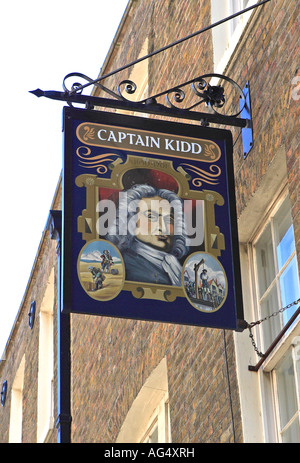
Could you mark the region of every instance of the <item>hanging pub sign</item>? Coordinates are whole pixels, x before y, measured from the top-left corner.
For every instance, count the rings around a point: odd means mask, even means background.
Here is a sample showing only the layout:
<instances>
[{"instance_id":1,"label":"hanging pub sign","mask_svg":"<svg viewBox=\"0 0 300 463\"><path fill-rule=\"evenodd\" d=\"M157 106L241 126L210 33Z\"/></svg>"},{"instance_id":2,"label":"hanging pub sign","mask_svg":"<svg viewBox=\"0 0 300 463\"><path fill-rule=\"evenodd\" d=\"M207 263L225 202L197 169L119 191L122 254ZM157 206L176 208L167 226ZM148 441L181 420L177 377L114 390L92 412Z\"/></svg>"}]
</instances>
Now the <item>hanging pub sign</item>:
<instances>
[{"instance_id":1,"label":"hanging pub sign","mask_svg":"<svg viewBox=\"0 0 300 463\"><path fill-rule=\"evenodd\" d=\"M63 176L63 198L62 311L67 312L239 330L243 316L235 204L231 132L186 124L64 107L64 138L65 146Z\"/></svg>"}]
</instances>

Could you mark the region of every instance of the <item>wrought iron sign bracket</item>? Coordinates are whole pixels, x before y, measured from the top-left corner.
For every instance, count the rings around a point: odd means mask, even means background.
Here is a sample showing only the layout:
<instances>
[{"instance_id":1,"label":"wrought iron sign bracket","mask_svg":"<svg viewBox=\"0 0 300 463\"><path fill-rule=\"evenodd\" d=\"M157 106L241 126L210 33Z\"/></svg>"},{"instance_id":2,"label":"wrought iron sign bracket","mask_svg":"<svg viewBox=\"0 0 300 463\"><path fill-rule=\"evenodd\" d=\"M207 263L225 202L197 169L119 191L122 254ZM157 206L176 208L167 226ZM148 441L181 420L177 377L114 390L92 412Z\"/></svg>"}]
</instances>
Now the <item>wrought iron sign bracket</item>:
<instances>
[{"instance_id":1,"label":"wrought iron sign bracket","mask_svg":"<svg viewBox=\"0 0 300 463\"><path fill-rule=\"evenodd\" d=\"M198 121L205 126L212 124L232 126L247 130L252 128L251 114L248 110L250 102L245 94L235 81L225 76L217 74L208 74L201 76L155 95L140 101L132 101L124 95L133 95L137 88L136 84L129 80L125 80L120 83L118 87L118 94L99 84L94 84L102 89L101 90L110 94L114 99L82 94L82 89L86 87L77 83L73 84L70 90L66 89L65 82L67 78L76 76L91 81L91 79L84 75L79 73L73 73L66 76L64 80L65 92L53 91L44 91L39 89L29 92L38 97L44 97L56 100L64 101L71 106L75 104L85 105L85 109L92 109L102 107L125 111L153 114L165 117L175 118ZM225 105L226 101L224 89L221 85L212 85L207 81L210 79L217 79L225 82L235 89L240 99L240 110L234 114L225 115L217 110ZM186 86L194 98L194 101L187 107L179 107L186 102L188 92L187 93ZM212 112L202 112L193 110L201 104L205 104ZM158 101L165 96L167 106ZM238 117L243 113L245 117Z\"/></svg>"},{"instance_id":2,"label":"wrought iron sign bracket","mask_svg":"<svg viewBox=\"0 0 300 463\"><path fill-rule=\"evenodd\" d=\"M244 101L241 97L240 102L241 116L249 121L249 124L245 127L242 128L243 155L245 160L253 146L253 134L252 121L251 108L250 89L250 85L249 80L243 89Z\"/></svg>"},{"instance_id":3,"label":"wrought iron sign bracket","mask_svg":"<svg viewBox=\"0 0 300 463\"><path fill-rule=\"evenodd\" d=\"M174 118L198 121L205 126L211 123L220 125L240 127L242 131L244 159L247 156L253 145L251 110L250 103L249 84L248 82L243 90L231 79L225 76L216 74L206 74L172 88L139 102L133 102L124 96L124 88L127 95L133 95L137 88L136 84L130 80L124 80L119 84L117 93L101 84L105 79L141 62L195 37L243 14L266 4L271 0L263 0L255 4L218 21L176 41L150 53L107 74L101 76L94 80L81 73L70 73L64 78L63 85L64 92L52 91L45 91L38 89L30 92L39 97L43 96L57 100L66 101L70 106L74 104L84 104L87 109L92 109L96 106L152 114ZM231 115L219 113L218 108L223 108L226 102L224 87L220 84L222 80L233 87L239 93L240 103L240 112ZM90 86L94 86L107 93L115 99L109 99L82 94L83 90ZM193 103L183 109L183 104L187 100L185 89L187 85L192 89ZM204 102L212 111L211 113L194 111L193 109ZM67 79L73 78L85 80L83 84L75 81L69 90L66 84ZM166 97L168 107L158 102L159 97ZM212 84L212 80L218 80L218 85ZM233 96L233 102L228 99L230 108L234 102ZM201 99L195 102L195 96Z\"/></svg>"}]
</instances>

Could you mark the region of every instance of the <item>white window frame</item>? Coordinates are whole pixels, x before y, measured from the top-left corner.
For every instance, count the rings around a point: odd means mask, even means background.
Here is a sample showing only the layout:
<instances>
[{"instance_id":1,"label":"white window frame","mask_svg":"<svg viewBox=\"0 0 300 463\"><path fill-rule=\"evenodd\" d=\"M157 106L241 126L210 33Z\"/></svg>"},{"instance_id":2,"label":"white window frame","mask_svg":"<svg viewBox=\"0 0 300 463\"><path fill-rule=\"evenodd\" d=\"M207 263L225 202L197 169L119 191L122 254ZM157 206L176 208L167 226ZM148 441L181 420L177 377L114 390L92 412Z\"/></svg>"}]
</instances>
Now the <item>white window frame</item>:
<instances>
[{"instance_id":1,"label":"white window frame","mask_svg":"<svg viewBox=\"0 0 300 463\"><path fill-rule=\"evenodd\" d=\"M262 395L262 399L265 404L263 408L263 413L265 432L267 442L275 443L282 442L282 432L287 428L287 424L282 431L280 423L279 405L277 391L276 368L288 352L290 349L292 352L294 367L297 360L299 364L300 352L300 322L297 322L283 339L281 343L277 346L265 362L261 371L260 372L260 380ZM296 388L298 392L297 398L298 402L298 419L300 420L299 412L300 400L299 396L300 392L299 376L300 374L299 370L300 366L298 364L298 374L295 375Z\"/></svg>"},{"instance_id":2,"label":"white window frame","mask_svg":"<svg viewBox=\"0 0 300 463\"><path fill-rule=\"evenodd\" d=\"M255 9L248 12L243 14L212 29L213 52L214 64L214 73L223 74L230 59L240 39L244 29ZM258 0L248 0L246 6L243 6L242 0L211 0L211 22L212 24L233 14L258 3Z\"/></svg>"},{"instance_id":3,"label":"white window frame","mask_svg":"<svg viewBox=\"0 0 300 463\"><path fill-rule=\"evenodd\" d=\"M170 443L170 423L169 406L168 393L166 393L151 417L147 426L147 429L140 441L140 443ZM157 440L153 438L153 434L157 429Z\"/></svg>"},{"instance_id":4,"label":"white window frame","mask_svg":"<svg viewBox=\"0 0 300 463\"><path fill-rule=\"evenodd\" d=\"M165 356L151 373L144 383L132 404L122 425L118 436L115 443L141 443L150 442L154 427L158 425L158 442L162 443L171 442L171 435L169 409L168 387L167 368L167 361Z\"/></svg>"},{"instance_id":5,"label":"white window frame","mask_svg":"<svg viewBox=\"0 0 300 463\"><path fill-rule=\"evenodd\" d=\"M54 342L53 319L54 297L54 268L52 268L42 302L39 316L40 320L39 345L38 389L37 431L37 442L42 443L46 441L50 430L53 429L55 420L54 419Z\"/></svg>"},{"instance_id":6,"label":"white window frame","mask_svg":"<svg viewBox=\"0 0 300 463\"><path fill-rule=\"evenodd\" d=\"M300 358L300 319L298 317L290 329L285 334L266 360L259 372L259 380L260 384L265 438L267 442L282 442L282 433L287 427L282 430L280 426L279 405L278 400L276 374L276 368L290 349L292 349L294 362L297 354ZM260 298L257 285L257 280L255 277L257 266L254 248L255 244L265 229L267 225L277 213L288 195L288 191L285 187L265 216L259 229L256 231L254 239L251 240L249 247L251 257L252 277L252 285L254 289L254 306L257 320L261 318L259 307L259 301L264 297ZM265 351L269 346L263 344L262 324L269 321L264 321L256 332L257 341L259 350ZM279 278L296 254L294 250L290 257L280 270L276 269L277 290L279 290ZM297 392L298 408L300 405L299 390L299 376L295 375ZM282 307L274 307L274 312ZM284 327L283 322L281 319L281 329ZM273 256L276 258L276 251ZM274 233L273 235L273 245L274 243ZM275 315L277 317L282 315ZM299 407L297 413L299 414Z\"/></svg>"},{"instance_id":7,"label":"white window frame","mask_svg":"<svg viewBox=\"0 0 300 463\"><path fill-rule=\"evenodd\" d=\"M294 250L288 259L284 264L280 270L276 262L275 263L275 274L273 280L269 285L267 289L262 296L259 295L258 280L256 277L256 270L258 266L255 253L255 246L266 227L270 224L272 233L273 255L276 260L276 252L275 243L276 245L275 229L273 221L280 208L288 197L288 192L285 188L276 200L266 216L265 217L260 227L251 243L253 270L254 272L252 277L253 279L255 290L255 302L257 315L258 319L264 318L264 314L261 314L259 307L261 302L266 296L272 285L276 288L277 298L280 302L280 278L288 266L295 257L296 255L296 250ZM262 324L260 327L260 335L262 340L261 344L265 350L270 346L263 343ZM278 332L284 327L283 318L282 314L275 316L278 317L280 321L280 325ZM275 306L273 312L275 312L282 308Z\"/></svg>"},{"instance_id":8,"label":"white window frame","mask_svg":"<svg viewBox=\"0 0 300 463\"><path fill-rule=\"evenodd\" d=\"M299 370L300 366L300 360L298 356L296 346L291 342L291 346L288 351L291 351L292 362L294 373L296 393L297 406L297 410L289 420L283 427L281 425L280 410L278 387L276 372L276 367L271 371L272 379L271 379L274 392L274 398L276 405L275 409L276 415L276 423L278 438L279 442L284 442L283 438L283 434L286 430L290 428L291 424L295 423L298 419L298 425L300 428L300 383L299 385L300 377L299 379L300 374ZM298 366L296 365L298 361Z\"/></svg>"}]
</instances>

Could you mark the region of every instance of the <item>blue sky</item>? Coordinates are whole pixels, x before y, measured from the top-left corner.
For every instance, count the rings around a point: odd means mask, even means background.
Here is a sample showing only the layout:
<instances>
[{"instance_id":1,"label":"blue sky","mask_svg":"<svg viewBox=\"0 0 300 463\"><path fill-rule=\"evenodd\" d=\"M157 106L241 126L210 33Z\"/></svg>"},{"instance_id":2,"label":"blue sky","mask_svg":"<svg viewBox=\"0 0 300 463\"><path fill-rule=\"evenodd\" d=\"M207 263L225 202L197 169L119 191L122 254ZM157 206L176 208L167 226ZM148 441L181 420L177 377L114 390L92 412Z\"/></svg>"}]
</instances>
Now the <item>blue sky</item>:
<instances>
[{"instance_id":1,"label":"blue sky","mask_svg":"<svg viewBox=\"0 0 300 463\"><path fill-rule=\"evenodd\" d=\"M85 259L87 255L96 251L103 253L104 250L108 250L110 253L112 257L116 257L118 258L120 257L120 253L116 250L112 244L108 243L104 240L97 240L91 242L84 246L84 249L82 249L81 254L81 259Z\"/></svg>"},{"instance_id":2,"label":"blue sky","mask_svg":"<svg viewBox=\"0 0 300 463\"><path fill-rule=\"evenodd\" d=\"M212 256L208 254L204 253L195 253L189 257L185 264L185 269L187 269L190 277L194 280L194 265L200 262L204 258L205 262L203 267L202 263L198 271L201 272L203 268L206 268L208 272L209 278L210 279L214 278L220 283L225 286L226 284L225 277L225 273L220 263Z\"/></svg>"}]
</instances>

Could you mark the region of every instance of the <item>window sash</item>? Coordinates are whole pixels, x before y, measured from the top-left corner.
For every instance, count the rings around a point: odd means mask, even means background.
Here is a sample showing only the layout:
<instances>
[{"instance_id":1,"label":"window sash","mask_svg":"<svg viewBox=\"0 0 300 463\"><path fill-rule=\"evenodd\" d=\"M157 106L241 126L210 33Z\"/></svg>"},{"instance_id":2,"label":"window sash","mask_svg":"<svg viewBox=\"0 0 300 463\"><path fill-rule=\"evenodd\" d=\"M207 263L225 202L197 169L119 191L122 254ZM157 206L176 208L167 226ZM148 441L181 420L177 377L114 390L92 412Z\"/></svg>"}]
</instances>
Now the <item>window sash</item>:
<instances>
[{"instance_id":1,"label":"window sash","mask_svg":"<svg viewBox=\"0 0 300 463\"><path fill-rule=\"evenodd\" d=\"M275 312L298 299L299 295L299 281L294 242L294 234L291 234L292 221L289 215L290 211L288 196L285 194L267 216L263 226L252 245L257 303L259 311L258 318L263 318L270 315ZM270 344L278 334L285 324L295 311L297 307L293 307L272 318L262 326L262 336L264 349L268 348ZM284 280L288 281L291 298L287 299L284 285L283 284ZM262 249L265 253L265 249L268 249L265 258L265 262L262 262ZM280 230L285 219L286 232ZM291 254L287 256L284 248L284 243ZM288 274L292 272L293 280ZM282 262L283 255L285 262ZM291 236L293 241L291 246ZM268 266L263 269L263 265Z\"/></svg>"},{"instance_id":2,"label":"window sash","mask_svg":"<svg viewBox=\"0 0 300 463\"><path fill-rule=\"evenodd\" d=\"M299 275L297 266L295 244L289 200L287 188L285 188L268 211L264 219L263 224L256 232L256 236L252 241L249 248L251 252L251 264L254 286L254 300L258 319L271 315L299 298ZM292 339L299 333L299 324L297 319L276 348L273 354L264 365L264 375L268 375L269 381L264 381L265 394L269 393L273 400L265 407L266 418L273 416L272 423L268 424L268 433L271 440L276 439L280 442L298 442L300 438L300 416L299 361L295 355L296 350L299 358L299 346L294 348ZM259 328L261 337L262 351L266 350L298 307L292 306L261 324ZM266 261L274 270L264 269L266 279L262 282L257 280L264 274L257 269L261 261L260 250L267 247L269 241L270 244ZM285 359L292 354L293 376L288 378L283 370L289 366L288 362L284 365ZM292 406L290 392L294 392Z\"/></svg>"},{"instance_id":3,"label":"window sash","mask_svg":"<svg viewBox=\"0 0 300 463\"><path fill-rule=\"evenodd\" d=\"M258 0L229 0L229 15L231 15L243 10L244 9L253 5L258 2L256 1ZM241 16L239 16L230 21L230 27L231 35L233 34L236 28L241 20Z\"/></svg>"},{"instance_id":4,"label":"window sash","mask_svg":"<svg viewBox=\"0 0 300 463\"><path fill-rule=\"evenodd\" d=\"M276 418L279 438L282 443L300 443L300 387L299 380L300 360L296 350L293 346L287 353L287 355L282 358L272 372L273 388L275 393L276 411ZM284 366L287 368L284 371L285 377L281 372ZM289 379L286 373L291 377Z\"/></svg>"},{"instance_id":5,"label":"window sash","mask_svg":"<svg viewBox=\"0 0 300 463\"><path fill-rule=\"evenodd\" d=\"M145 433L139 443L165 443L170 442L170 427L169 406L168 395L167 393L160 402L158 406L155 410L148 424L147 429Z\"/></svg>"}]
</instances>

